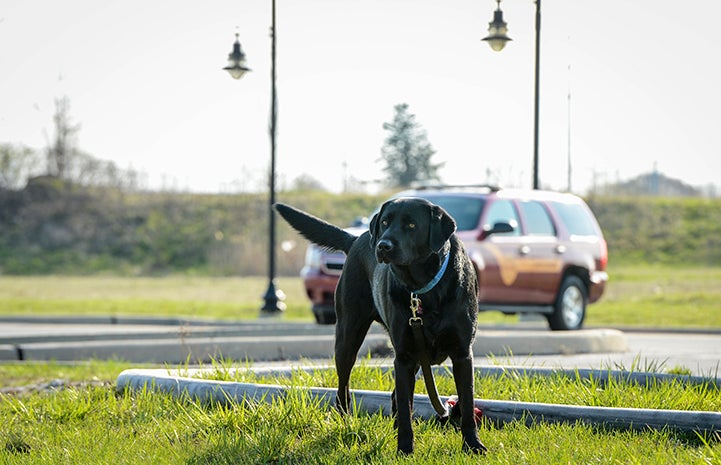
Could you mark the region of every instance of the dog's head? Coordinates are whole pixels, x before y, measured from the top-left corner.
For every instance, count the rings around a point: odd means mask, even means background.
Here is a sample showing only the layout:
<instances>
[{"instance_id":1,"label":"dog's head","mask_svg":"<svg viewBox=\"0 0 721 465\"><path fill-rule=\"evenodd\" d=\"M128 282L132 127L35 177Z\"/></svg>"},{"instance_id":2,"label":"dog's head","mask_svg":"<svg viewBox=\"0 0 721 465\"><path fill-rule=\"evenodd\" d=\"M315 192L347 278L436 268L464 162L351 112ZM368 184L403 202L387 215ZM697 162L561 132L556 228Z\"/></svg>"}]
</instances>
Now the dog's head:
<instances>
[{"instance_id":1,"label":"dog's head","mask_svg":"<svg viewBox=\"0 0 721 465\"><path fill-rule=\"evenodd\" d=\"M379 263L390 263L398 265L408 265L418 261L424 260L432 253L438 253L456 229L456 224L452 217L442 208L424 199L416 198L400 198L391 200L383 204L380 210L371 221L369 230L371 238L371 244Z\"/></svg>"}]
</instances>

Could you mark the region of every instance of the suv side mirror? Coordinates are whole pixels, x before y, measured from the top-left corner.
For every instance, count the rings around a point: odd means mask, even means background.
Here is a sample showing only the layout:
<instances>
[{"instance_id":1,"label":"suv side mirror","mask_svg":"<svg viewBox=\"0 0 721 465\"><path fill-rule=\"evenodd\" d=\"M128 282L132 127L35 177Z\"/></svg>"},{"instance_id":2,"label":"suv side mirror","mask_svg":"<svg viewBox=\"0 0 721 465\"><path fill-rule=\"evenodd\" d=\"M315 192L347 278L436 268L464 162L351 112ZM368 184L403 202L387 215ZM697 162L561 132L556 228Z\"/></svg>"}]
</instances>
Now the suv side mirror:
<instances>
[{"instance_id":1,"label":"suv side mirror","mask_svg":"<svg viewBox=\"0 0 721 465\"><path fill-rule=\"evenodd\" d=\"M491 228L490 224L484 225L483 229L478 240L483 240L493 234L512 233L515 229L514 225L508 222L496 222Z\"/></svg>"}]
</instances>

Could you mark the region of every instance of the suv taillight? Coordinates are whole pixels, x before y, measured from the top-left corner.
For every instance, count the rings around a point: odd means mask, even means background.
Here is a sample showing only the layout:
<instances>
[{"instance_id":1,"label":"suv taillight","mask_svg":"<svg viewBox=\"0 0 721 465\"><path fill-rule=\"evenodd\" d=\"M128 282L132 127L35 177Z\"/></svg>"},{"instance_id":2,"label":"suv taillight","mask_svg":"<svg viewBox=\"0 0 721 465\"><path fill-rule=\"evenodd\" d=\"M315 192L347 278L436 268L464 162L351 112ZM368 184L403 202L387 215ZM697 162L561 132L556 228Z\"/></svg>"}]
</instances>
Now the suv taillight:
<instances>
[{"instance_id":1,"label":"suv taillight","mask_svg":"<svg viewBox=\"0 0 721 465\"><path fill-rule=\"evenodd\" d=\"M600 271L605 271L607 266L608 260L608 254L607 243L603 237L600 241L601 250L601 254L599 262L598 267Z\"/></svg>"}]
</instances>

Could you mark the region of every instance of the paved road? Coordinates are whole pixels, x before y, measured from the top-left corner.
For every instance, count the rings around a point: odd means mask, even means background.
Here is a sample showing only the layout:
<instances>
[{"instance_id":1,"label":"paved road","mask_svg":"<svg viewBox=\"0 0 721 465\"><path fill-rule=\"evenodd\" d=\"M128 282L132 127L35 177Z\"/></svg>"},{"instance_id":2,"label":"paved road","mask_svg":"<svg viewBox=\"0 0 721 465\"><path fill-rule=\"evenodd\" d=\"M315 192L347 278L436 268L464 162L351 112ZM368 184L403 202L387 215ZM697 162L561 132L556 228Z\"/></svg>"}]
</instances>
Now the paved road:
<instances>
[{"instance_id":1,"label":"paved road","mask_svg":"<svg viewBox=\"0 0 721 465\"><path fill-rule=\"evenodd\" d=\"M695 375L721 377L721 333L696 333L652 332L648 331L636 332L626 330L625 334L629 350L621 353L592 353L568 355L546 355L485 358L477 357L476 364L482 364L500 361L505 364L517 364L537 366L569 368L621 368L641 370L648 368L658 368L661 364L661 370L665 371L677 367L687 368Z\"/></svg>"},{"instance_id":2,"label":"paved road","mask_svg":"<svg viewBox=\"0 0 721 465\"><path fill-rule=\"evenodd\" d=\"M698 332L654 332L649 330L639 331L626 330L624 334L628 348L620 352L600 352L576 354L518 355L511 356L505 355L482 356L476 352L474 361L476 366L495 365L572 369L578 368L595 369L622 369L640 371L666 372L675 368L683 368L689 370L692 375L721 379L721 331L708 333ZM286 366L288 362L264 362L261 366ZM329 364L330 360L318 360L319 364Z\"/></svg>"},{"instance_id":3,"label":"paved road","mask_svg":"<svg viewBox=\"0 0 721 465\"><path fill-rule=\"evenodd\" d=\"M310 358L328 361L333 345L333 327L262 320L237 324L210 322L190 324L164 320L148 320L132 321L100 319L80 320L44 320L0 318L0 360L45 360L49 359L76 360L117 356L124 360L173 363L186 360L188 353L204 354L221 352L231 358L262 360ZM599 329L577 332L551 332L540 322L499 328L481 327L474 347L477 365L506 364L557 368L621 368L641 370L648 368L670 369L682 366L696 375L721 377L721 332L620 331ZM387 340L381 328L374 328L368 339L372 343L381 345ZM247 353L229 353L245 346Z\"/></svg>"}]
</instances>

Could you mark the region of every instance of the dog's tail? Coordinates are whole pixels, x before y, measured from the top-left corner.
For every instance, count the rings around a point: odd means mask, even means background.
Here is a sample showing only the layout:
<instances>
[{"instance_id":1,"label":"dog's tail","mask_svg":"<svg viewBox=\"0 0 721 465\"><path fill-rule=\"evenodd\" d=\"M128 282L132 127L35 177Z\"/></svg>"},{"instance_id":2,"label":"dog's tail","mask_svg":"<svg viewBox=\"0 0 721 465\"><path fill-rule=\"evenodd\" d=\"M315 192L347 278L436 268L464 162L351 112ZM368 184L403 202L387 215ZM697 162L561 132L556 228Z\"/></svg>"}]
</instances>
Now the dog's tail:
<instances>
[{"instance_id":1,"label":"dog's tail","mask_svg":"<svg viewBox=\"0 0 721 465\"><path fill-rule=\"evenodd\" d=\"M279 214L297 231L304 237L310 241L325 248L342 251L348 253L357 236L353 235L342 229L310 214L283 203L275 203L274 207Z\"/></svg>"}]
</instances>

